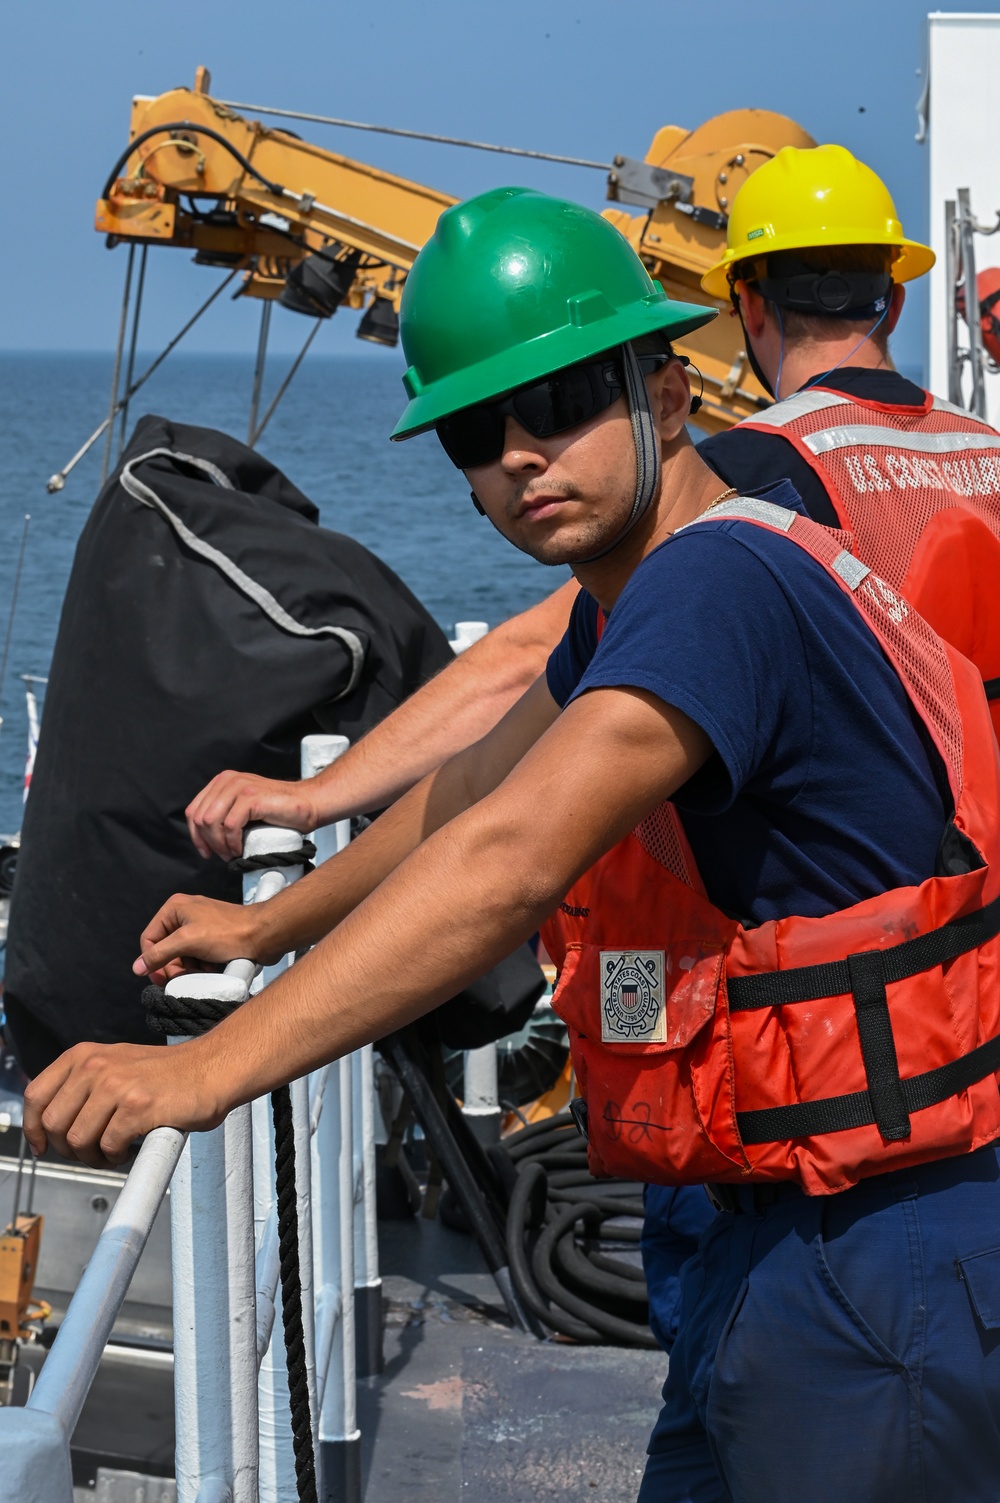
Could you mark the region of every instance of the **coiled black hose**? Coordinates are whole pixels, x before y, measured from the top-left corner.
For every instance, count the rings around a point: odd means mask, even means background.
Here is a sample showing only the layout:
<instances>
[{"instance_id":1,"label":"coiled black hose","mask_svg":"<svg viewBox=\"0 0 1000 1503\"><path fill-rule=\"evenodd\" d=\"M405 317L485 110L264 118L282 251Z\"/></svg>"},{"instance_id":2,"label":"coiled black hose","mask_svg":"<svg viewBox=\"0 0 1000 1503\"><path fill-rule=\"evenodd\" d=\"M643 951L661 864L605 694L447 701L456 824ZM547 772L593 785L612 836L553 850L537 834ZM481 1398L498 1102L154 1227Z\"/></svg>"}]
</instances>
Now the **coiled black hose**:
<instances>
[{"instance_id":1,"label":"coiled black hose","mask_svg":"<svg viewBox=\"0 0 1000 1503\"><path fill-rule=\"evenodd\" d=\"M642 1187L636 1183L593 1179L587 1168L586 1145L568 1111L505 1138L503 1145L518 1174L510 1198L506 1229L507 1255L511 1276L522 1302L551 1330L582 1343L622 1345L656 1349L657 1345L648 1324L648 1297L642 1271L600 1244L639 1242L641 1228L633 1219L642 1217ZM633 1218L632 1223L620 1224L621 1217Z\"/></svg>"}]
</instances>

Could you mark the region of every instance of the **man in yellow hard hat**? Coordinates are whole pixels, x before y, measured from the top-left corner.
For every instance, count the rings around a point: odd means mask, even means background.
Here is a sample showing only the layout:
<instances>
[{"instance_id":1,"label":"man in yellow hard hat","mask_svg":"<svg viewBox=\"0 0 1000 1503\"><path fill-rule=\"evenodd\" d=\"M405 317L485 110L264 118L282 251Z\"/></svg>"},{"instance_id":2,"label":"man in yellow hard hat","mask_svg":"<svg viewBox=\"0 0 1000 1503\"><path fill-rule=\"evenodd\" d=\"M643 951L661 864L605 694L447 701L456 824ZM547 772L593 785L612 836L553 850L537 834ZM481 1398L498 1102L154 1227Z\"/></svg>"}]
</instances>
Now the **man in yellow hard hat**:
<instances>
[{"instance_id":1,"label":"man in yellow hard hat","mask_svg":"<svg viewBox=\"0 0 1000 1503\"><path fill-rule=\"evenodd\" d=\"M827 145L810 149L784 148L745 182L733 203L724 255L702 280L707 293L729 298L745 329L747 356L761 383L775 396L775 407L700 445L700 454L718 473L742 490L781 475L791 479L813 519L851 531L853 551L903 594L944 637L977 663L993 704L994 726L1000 734L1000 478L1000 436L986 424L915 385L893 369L887 342L903 310L906 283L930 270L934 252L904 235L891 196L878 176L843 147Z\"/></svg>"}]
</instances>

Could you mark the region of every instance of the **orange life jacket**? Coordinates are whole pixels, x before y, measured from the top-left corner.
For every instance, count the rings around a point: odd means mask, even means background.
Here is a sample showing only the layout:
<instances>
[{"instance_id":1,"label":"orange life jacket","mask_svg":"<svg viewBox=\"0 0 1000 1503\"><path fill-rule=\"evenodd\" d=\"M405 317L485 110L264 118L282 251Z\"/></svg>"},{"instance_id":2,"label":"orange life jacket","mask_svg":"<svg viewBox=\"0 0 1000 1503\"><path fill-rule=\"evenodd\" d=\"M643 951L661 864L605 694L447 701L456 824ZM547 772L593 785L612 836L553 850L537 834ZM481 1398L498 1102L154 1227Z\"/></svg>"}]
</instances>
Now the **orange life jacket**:
<instances>
[{"instance_id":1,"label":"orange life jacket","mask_svg":"<svg viewBox=\"0 0 1000 1503\"><path fill-rule=\"evenodd\" d=\"M849 397L818 385L796 394L738 427L782 435L818 475L844 528L854 536L851 551L915 606L937 633L975 663L985 682L995 730L1000 738L1000 434L972 414L925 393L921 406L890 405Z\"/></svg>"},{"instance_id":2,"label":"orange life jacket","mask_svg":"<svg viewBox=\"0 0 1000 1503\"><path fill-rule=\"evenodd\" d=\"M881 894L821 918L788 917L747 930L708 901L674 806L660 806L576 883L543 934L561 973L553 1004L568 1025L579 1088L588 1105L591 1168L596 1172L668 1184L726 1181L798 1180L809 1193L830 1193L887 1170L970 1151L1000 1136L1000 790L1000 761L979 676L892 588L844 548L844 536L767 502L742 500L714 509L712 519L736 518L783 533L815 559L861 612L894 666L946 766L955 812L942 847L947 874Z\"/></svg>"}]
</instances>

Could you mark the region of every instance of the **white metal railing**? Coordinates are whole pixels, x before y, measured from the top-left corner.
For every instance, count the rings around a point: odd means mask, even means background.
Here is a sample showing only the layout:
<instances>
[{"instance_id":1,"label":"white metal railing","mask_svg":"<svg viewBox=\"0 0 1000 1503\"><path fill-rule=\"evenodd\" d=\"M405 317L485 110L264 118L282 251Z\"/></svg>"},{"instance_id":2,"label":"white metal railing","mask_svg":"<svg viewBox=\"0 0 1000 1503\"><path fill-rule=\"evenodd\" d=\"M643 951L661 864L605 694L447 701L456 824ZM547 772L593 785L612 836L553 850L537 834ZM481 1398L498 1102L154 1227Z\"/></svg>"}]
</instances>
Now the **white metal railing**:
<instances>
[{"instance_id":1,"label":"white metal railing","mask_svg":"<svg viewBox=\"0 0 1000 1503\"><path fill-rule=\"evenodd\" d=\"M263 1100L235 1110L216 1130L189 1137L165 1127L149 1133L119 1196L25 1408L0 1408L3 1495L24 1503L73 1503L69 1442L160 1204L171 1186L177 1503L293 1503L296 1493L283 1328L275 1313L279 1276L274 1184L274 1143L268 1103ZM310 1403L321 1496L360 1501L360 1436L356 1424L355 1281L359 1283L366 1320L381 1322L375 1217L372 1058L370 1047L314 1073L291 1087L296 1156L300 1274ZM199 974L168 983L168 994L240 1002L292 963L288 957L256 979L252 962L235 960L221 975ZM302 875L302 864L252 871L244 879L244 902L264 901ZM263 826L247 833L247 856L292 855L303 847L299 833ZM347 748L346 737L310 735L302 743L302 776L314 775ZM348 841L349 824L316 832L317 860L325 859ZM361 1371L369 1360L359 1344Z\"/></svg>"}]
</instances>

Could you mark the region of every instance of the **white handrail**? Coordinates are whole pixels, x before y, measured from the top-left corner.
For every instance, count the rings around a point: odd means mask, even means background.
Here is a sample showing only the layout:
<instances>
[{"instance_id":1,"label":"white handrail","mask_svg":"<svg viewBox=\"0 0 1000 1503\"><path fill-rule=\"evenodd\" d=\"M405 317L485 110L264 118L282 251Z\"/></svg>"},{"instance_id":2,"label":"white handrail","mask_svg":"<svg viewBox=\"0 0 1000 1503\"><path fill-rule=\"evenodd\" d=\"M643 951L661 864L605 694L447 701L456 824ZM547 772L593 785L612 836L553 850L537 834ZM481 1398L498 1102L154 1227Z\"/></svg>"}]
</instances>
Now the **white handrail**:
<instances>
[{"instance_id":1,"label":"white handrail","mask_svg":"<svg viewBox=\"0 0 1000 1503\"><path fill-rule=\"evenodd\" d=\"M154 1220L185 1144L185 1135L171 1128L158 1128L147 1136L112 1210L28 1400L27 1407L56 1416L68 1436L75 1427Z\"/></svg>"}]
</instances>

